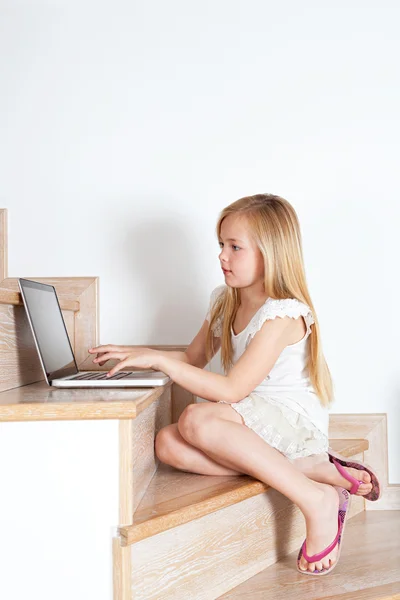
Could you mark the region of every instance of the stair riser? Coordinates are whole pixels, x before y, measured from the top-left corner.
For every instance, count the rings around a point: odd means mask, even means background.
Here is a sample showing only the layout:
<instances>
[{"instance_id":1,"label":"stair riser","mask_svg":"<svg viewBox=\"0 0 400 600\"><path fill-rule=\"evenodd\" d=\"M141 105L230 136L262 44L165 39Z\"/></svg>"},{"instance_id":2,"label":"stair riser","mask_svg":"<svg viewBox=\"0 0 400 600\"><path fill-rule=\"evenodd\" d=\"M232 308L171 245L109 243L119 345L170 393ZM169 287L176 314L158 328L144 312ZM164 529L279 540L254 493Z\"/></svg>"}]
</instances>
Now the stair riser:
<instances>
[{"instance_id":1,"label":"stair riser","mask_svg":"<svg viewBox=\"0 0 400 600\"><path fill-rule=\"evenodd\" d=\"M132 524L134 512L142 499L152 478L156 471L158 463L154 448L155 438L160 429L171 423L171 388L169 386L161 396L133 420L125 420L120 422L120 525L128 525Z\"/></svg>"},{"instance_id":2,"label":"stair riser","mask_svg":"<svg viewBox=\"0 0 400 600\"><path fill-rule=\"evenodd\" d=\"M132 580L132 600L186 600L191 597L200 600L213 600L300 547L306 534L304 518L300 510L288 499L273 488L264 493L134 544L131 548ZM350 518L363 509L364 500L360 497L353 496Z\"/></svg>"}]
</instances>

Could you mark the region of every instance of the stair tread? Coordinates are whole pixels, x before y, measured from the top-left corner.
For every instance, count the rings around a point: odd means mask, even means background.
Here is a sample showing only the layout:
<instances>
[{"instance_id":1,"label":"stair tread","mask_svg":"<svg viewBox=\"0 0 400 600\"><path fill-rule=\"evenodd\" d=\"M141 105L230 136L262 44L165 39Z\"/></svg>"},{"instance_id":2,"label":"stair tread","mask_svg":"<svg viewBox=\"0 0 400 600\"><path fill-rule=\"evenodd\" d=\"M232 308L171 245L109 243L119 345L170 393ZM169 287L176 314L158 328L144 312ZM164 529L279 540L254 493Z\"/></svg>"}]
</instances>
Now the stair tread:
<instances>
[{"instance_id":1,"label":"stair tread","mask_svg":"<svg viewBox=\"0 0 400 600\"><path fill-rule=\"evenodd\" d=\"M133 516L132 525L125 525L119 529L123 544L128 545L166 530L188 522L264 492L268 489L268 485L250 476L245 475L237 476L217 476L203 475L181 471L160 462L157 470ZM334 439L329 440L331 449L346 456L353 456L368 449L369 444L367 440L360 439L356 440Z\"/></svg>"},{"instance_id":2,"label":"stair tread","mask_svg":"<svg viewBox=\"0 0 400 600\"><path fill-rule=\"evenodd\" d=\"M218 598L220 600L263 600L268 597L277 600L292 600L305 597L309 600L385 600L394 599L400 592L400 564L399 560L400 534L400 510L385 510L383 511L363 511L352 518L346 525L343 544L338 564L332 572L326 576L314 577L298 573L296 563L299 549L259 573Z\"/></svg>"}]
</instances>

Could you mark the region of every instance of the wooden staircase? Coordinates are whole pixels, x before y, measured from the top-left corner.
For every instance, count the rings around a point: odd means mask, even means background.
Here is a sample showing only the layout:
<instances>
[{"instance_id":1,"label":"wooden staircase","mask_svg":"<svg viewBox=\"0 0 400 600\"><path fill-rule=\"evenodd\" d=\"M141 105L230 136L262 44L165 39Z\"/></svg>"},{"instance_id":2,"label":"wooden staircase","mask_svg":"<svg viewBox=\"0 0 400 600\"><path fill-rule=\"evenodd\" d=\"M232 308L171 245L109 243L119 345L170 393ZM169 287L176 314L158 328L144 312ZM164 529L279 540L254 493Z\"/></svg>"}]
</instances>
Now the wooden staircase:
<instances>
[{"instance_id":1,"label":"wooden staircase","mask_svg":"<svg viewBox=\"0 0 400 600\"><path fill-rule=\"evenodd\" d=\"M225 600L263 600L269 598L279 600L298 600L304 598L308 600L389 600L400 599L400 583L399 579L400 557L400 511L382 510L384 511L363 511L355 516L347 523L342 550L337 566L329 575L319 577L303 576L295 570L297 550L220 597Z\"/></svg>"},{"instance_id":2,"label":"wooden staircase","mask_svg":"<svg viewBox=\"0 0 400 600\"><path fill-rule=\"evenodd\" d=\"M296 569L296 557L306 533L304 518L298 507L276 490L249 476L208 476L183 472L159 462L154 456L154 439L158 429L155 407L153 417L143 415L143 426L135 425L136 436L128 436L134 448L139 448L143 461L151 453L154 467L152 477L148 468L140 468L140 458L135 456L137 472L146 473L147 483L135 482L142 495L136 501L132 515L118 529L114 552L116 598L120 600L211 600L219 598L293 598L295 593L297 598L365 598L359 595L347 596L355 590L369 598L390 598L399 591L400 565L395 566L395 548L399 538L399 511L365 511L365 500L360 496L353 496L340 562L332 574L318 578L299 574ZM342 454L362 461L370 443L364 439L330 439L330 446ZM378 548L382 551L382 578L373 573L375 546L370 540L382 528L390 540L385 555L383 538ZM173 409L166 404L164 395L156 402L160 402L158 420ZM357 553L357 538L362 540L362 554ZM352 529L355 533L355 541L350 545ZM135 470L132 482L134 496Z\"/></svg>"},{"instance_id":3,"label":"wooden staircase","mask_svg":"<svg viewBox=\"0 0 400 600\"><path fill-rule=\"evenodd\" d=\"M107 524L111 527L113 570L114 600L213 600L219 598L268 599L318 599L357 600L400 599L400 509L400 486L387 481L387 437L386 414L358 414L330 415L330 446L345 456L361 460L366 457L378 470L383 485L385 498L367 511L362 496L353 496L340 561L332 574L320 578L302 575L296 571L296 556L305 536L304 516L291 501L269 486L248 476L215 477L186 473L159 463L154 454L154 440L157 433L164 426L177 421L185 406L194 401L193 396L172 382L162 387L130 390L69 390L67 395L46 385L18 289L17 279L7 278L7 233L6 210L0 208L0 310L2 318L0 422L20 422L82 420L118 420L119 442L119 462L110 470L112 477L105 485L113 485L119 479L119 510ZM80 370L109 370L111 361L104 367L95 366L86 350L98 344L98 277L37 278L33 279L56 286L68 333ZM161 350L184 351L182 346L154 346ZM62 542L55 536L53 548L59 553ZM92 552L87 540L83 538L76 543L86 543L87 554Z\"/></svg>"}]
</instances>

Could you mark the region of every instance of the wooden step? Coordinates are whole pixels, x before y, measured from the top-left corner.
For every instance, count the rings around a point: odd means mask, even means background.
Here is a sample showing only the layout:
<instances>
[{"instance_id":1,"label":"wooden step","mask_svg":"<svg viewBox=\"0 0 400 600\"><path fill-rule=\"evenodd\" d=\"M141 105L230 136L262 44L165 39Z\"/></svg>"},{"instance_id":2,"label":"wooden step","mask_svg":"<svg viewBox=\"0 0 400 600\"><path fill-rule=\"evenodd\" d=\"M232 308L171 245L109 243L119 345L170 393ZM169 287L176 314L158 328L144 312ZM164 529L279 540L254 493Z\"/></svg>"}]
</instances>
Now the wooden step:
<instances>
[{"instance_id":1,"label":"wooden step","mask_svg":"<svg viewBox=\"0 0 400 600\"><path fill-rule=\"evenodd\" d=\"M133 516L132 524L120 527L121 545L129 545L196 519L260 494L268 490L268 485L249 476L212 476L187 473L161 463L160 464ZM342 440L329 440L331 448L347 457L356 455L368 449L369 444L367 440Z\"/></svg>"},{"instance_id":2,"label":"wooden step","mask_svg":"<svg viewBox=\"0 0 400 600\"><path fill-rule=\"evenodd\" d=\"M195 600L213 600L244 582L299 548L306 534L304 515L292 501L272 487L247 476L225 477L214 477L183 472L160 464L158 469L135 511L132 525L121 527L126 537L119 536L121 553L129 552L130 596L134 600ZM331 447L342 454L362 461L369 442L364 440L330 440ZM354 497L348 519L365 510L365 500L360 496Z\"/></svg>"},{"instance_id":3,"label":"wooden step","mask_svg":"<svg viewBox=\"0 0 400 600\"><path fill-rule=\"evenodd\" d=\"M346 526L339 563L331 573L325 576L315 577L300 574L297 570L296 563L299 548L291 554L218 598L222 600L266 600L270 598L276 600L372 600L386 600L400 598L400 511L363 511L351 519Z\"/></svg>"}]
</instances>

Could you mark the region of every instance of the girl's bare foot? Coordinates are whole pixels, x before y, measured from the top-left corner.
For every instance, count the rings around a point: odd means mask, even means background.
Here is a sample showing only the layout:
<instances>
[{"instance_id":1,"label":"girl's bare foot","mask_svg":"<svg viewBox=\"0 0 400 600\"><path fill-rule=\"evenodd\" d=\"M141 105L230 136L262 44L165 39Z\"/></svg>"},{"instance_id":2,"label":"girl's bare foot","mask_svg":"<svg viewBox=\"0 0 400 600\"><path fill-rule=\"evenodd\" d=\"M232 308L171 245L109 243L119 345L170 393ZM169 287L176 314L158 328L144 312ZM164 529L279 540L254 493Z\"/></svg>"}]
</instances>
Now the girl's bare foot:
<instances>
[{"instance_id":1,"label":"girl's bare foot","mask_svg":"<svg viewBox=\"0 0 400 600\"><path fill-rule=\"evenodd\" d=\"M369 493L372 489L371 477L368 472L348 467L341 465L350 475L359 481L364 481L359 487L355 495L365 495ZM351 482L341 475L333 463L329 463L335 470L335 474L334 481L333 485L338 485L345 488L345 489L350 490L352 486Z\"/></svg>"},{"instance_id":2,"label":"girl's bare foot","mask_svg":"<svg viewBox=\"0 0 400 600\"><path fill-rule=\"evenodd\" d=\"M327 484L320 484L323 489L323 495L319 502L310 506L307 515L305 515L307 535L306 536L306 552L308 556L312 556L321 552L333 542L337 534L338 528L338 519L339 497L335 488ZM338 545L325 557L320 561L313 563L308 563L302 555L299 563L299 569L306 571L310 571L326 569L330 567L336 561L338 552Z\"/></svg>"},{"instance_id":3,"label":"girl's bare foot","mask_svg":"<svg viewBox=\"0 0 400 600\"><path fill-rule=\"evenodd\" d=\"M313 455L308 457L304 457L294 460L293 464L309 478L322 483L340 486L348 490L352 488L352 483L342 476L334 464L330 462L327 453L323 453L323 455ZM371 491L372 487L371 478L369 472L347 467L343 467L348 473L358 480L365 482L360 485L356 495L366 495Z\"/></svg>"}]
</instances>

